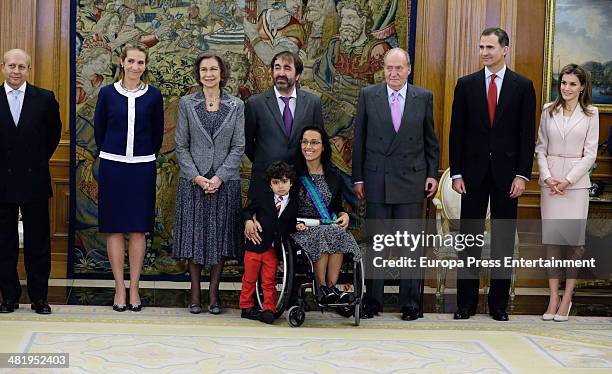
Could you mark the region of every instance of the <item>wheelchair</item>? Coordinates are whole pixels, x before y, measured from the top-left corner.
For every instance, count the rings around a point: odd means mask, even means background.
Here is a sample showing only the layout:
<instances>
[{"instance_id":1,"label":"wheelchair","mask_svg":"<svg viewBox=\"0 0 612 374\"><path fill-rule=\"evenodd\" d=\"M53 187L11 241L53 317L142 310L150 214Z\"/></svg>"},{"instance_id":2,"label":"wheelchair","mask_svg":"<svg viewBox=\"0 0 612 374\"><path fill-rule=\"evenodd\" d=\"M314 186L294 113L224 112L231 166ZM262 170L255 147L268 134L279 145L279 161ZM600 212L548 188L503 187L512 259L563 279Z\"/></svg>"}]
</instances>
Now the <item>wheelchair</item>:
<instances>
[{"instance_id":1,"label":"wheelchair","mask_svg":"<svg viewBox=\"0 0 612 374\"><path fill-rule=\"evenodd\" d=\"M345 255L338 282L339 285L350 283L352 287L352 299L347 303L321 304L319 294L319 288L314 271L314 265L310 257L290 238L283 245L282 256L279 260L276 277L277 298L275 319L280 318L287 309L286 319L290 327L299 327L304 323L306 315L307 295L308 289L313 294L314 304L322 311L333 309L343 311L342 315L348 316L352 313L354 320L354 325L359 327L364 285L363 260L354 261L352 253ZM263 305L263 292L260 281L257 281L255 294L256 302L261 309Z\"/></svg>"}]
</instances>

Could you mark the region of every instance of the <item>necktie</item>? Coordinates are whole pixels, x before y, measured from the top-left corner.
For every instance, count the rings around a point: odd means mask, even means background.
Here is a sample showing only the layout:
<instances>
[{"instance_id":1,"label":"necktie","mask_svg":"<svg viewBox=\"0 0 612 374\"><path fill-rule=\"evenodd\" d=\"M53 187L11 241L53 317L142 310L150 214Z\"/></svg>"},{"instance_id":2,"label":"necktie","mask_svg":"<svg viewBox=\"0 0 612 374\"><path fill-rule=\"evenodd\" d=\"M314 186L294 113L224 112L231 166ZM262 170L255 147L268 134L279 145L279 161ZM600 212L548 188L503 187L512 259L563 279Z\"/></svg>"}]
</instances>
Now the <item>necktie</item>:
<instances>
[{"instance_id":1,"label":"necktie","mask_svg":"<svg viewBox=\"0 0 612 374\"><path fill-rule=\"evenodd\" d=\"M285 104L283 112L283 121L287 136L290 137L292 128L293 121L293 117L290 109L289 102L291 98L292 97L287 97L281 96L281 98Z\"/></svg>"},{"instance_id":2,"label":"necktie","mask_svg":"<svg viewBox=\"0 0 612 374\"><path fill-rule=\"evenodd\" d=\"M488 109L490 122L490 126L493 127L493 124L495 115L497 100L497 87L495 81L496 75L492 73L491 80L489 86L487 101L488 101Z\"/></svg>"},{"instance_id":3,"label":"necktie","mask_svg":"<svg viewBox=\"0 0 612 374\"><path fill-rule=\"evenodd\" d=\"M280 213L282 204L283 196L278 196L277 200L276 201L275 205L277 216L278 218L280 215Z\"/></svg>"},{"instance_id":4,"label":"necktie","mask_svg":"<svg viewBox=\"0 0 612 374\"><path fill-rule=\"evenodd\" d=\"M18 124L19 119L20 115L19 100L20 91L14 89L11 93L10 105L9 105L13 120L14 120L15 126L19 125Z\"/></svg>"},{"instance_id":5,"label":"necktie","mask_svg":"<svg viewBox=\"0 0 612 374\"><path fill-rule=\"evenodd\" d=\"M399 99L399 92L395 91L392 94L391 109L391 113L393 125L396 133L398 132L401 124L402 115L401 110L401 105Z\"/></svg>"}]
</instances>

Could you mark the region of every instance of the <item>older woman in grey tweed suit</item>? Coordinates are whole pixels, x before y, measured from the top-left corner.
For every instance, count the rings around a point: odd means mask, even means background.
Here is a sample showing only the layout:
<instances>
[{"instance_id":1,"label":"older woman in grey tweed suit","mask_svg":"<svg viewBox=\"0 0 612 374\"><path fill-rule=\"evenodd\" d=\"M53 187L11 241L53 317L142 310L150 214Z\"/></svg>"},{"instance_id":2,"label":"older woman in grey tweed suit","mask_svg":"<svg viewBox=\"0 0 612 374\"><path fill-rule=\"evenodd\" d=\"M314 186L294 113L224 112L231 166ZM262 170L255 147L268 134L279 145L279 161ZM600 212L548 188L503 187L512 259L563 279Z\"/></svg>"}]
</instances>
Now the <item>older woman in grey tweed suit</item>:
<instances>
[{"instance_id":1,"label":"older woman in grey tweed suit","mask_svg":"<svg viewBox=\"0 0 612 374\"><path fill-rule=\"evenodd\" d=\"M177 197L173 255L177 258L190 260L189 270L191 277L191 300L188 311L195 314L202 312L200 298L200 277L202 266L210 268L209 313L218 314L222 311L219 299L219 281L225 258L241 258L243 243L243 229L239 166L245 148L244 125L244 106L241 100L227 94L222 89L229 77L229 66L216 53L204 52L196 58L193 69L193 75L203 88L196 93L180 98L178 122L175 138L177 155L181 169Z\"/></svg>"}]
</instances>

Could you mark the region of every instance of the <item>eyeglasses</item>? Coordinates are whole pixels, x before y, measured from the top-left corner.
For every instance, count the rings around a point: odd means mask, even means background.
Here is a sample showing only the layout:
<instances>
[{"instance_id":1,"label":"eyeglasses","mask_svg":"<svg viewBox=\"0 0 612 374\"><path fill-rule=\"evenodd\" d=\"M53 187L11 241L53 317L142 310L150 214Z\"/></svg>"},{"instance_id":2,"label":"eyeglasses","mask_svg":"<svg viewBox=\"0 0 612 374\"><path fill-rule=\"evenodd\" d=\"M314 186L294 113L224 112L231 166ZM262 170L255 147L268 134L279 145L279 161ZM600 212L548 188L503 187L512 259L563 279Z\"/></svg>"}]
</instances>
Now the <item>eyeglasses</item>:
<instances>
[{"instance_id":1,"label":"eyeglasses","mask_svg":"<svg viewBox=\"0 0 612 374\"><path fill-rule=\"evenodd\" d=\"M317 140L307 141L309 140L302 140L301 143L302 146L309 146L307 145L313 146L317 146L322 144L322 142Z\"/></svg>"}]
</instances>

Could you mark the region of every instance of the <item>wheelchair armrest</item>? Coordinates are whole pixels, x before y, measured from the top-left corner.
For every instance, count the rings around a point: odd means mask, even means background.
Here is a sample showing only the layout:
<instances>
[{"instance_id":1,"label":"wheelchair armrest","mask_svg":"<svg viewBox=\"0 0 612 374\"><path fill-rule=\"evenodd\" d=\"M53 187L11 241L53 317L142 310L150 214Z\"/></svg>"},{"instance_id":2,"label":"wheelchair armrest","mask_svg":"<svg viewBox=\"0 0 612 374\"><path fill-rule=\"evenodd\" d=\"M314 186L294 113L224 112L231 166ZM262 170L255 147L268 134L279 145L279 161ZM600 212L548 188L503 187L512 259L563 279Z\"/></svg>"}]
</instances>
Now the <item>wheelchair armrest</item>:
<instances>
[{"instance_id":1,"label":"wheelchair armrest","mask_svg":"<svg viewBox=\"0 0 612 374\"><path fill-rule=\"evenodd\" d=\"M318 226L321 224L319 219L305 218L297 218L297 223L304 223L305 226L310 227Z\"/></svg>"}]
</instances>

